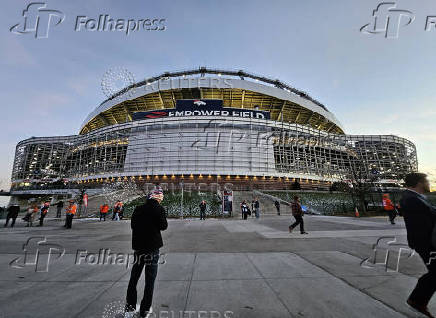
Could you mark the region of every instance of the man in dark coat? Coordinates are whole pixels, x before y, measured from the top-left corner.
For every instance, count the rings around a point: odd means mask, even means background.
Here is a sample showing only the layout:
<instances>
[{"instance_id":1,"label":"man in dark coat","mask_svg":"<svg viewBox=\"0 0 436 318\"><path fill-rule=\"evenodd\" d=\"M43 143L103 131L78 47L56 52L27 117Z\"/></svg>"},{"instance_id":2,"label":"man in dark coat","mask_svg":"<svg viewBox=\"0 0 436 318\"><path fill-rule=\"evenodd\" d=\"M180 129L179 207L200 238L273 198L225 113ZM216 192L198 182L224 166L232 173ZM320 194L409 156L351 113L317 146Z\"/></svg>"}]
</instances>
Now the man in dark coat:
<instances>
[{"instance_id":1,"label":"man in dark coat","mask_svg":"<svg viewBox=\"0 0 436 318\"><path fill-rule=\"evenodd\" d=\"M199 206L200 210L200 220L205 220L206 214L206 209L207 205L205 200L202 200Z\"/></svg>"},{"instance_id":2,"label":"man in dark coat","mask_svg":"<svg viewBox=\"0 0 436 318\"><path fill-rule=\"evenodd\" d=\"M7 209L8 212L5 225L3 226L6 227L7 227L10 219L12 219L11 226L9 227L14 227L15 222L17 217L20 210L20 208L18 205L14 204L15 205L10 205Z\"/></svg>"},{"instance_id":3,"label":"man in dark coat","mask_svg":"<svg viewBox=\"0 0 436 318\"><path fill-rule=\"evenodd\" d=\"M136 207L133 213L131 221L132 235L132 247L134 251L134 264L132 268L127 292L126 307L126 312L132 312L136 309L137 293L136 287L142 271L144 268L145 280L144 296L141 302L140 309L140 317L145 317L152 313L151 305L153 296L154 284L157 275L159 255L159 250L163 245L161 232L167 229L168 225L165 210L160 204L163 199L163 193L161 189L155 189L149 194L145 204Z\"/></svg>"},{"instance_id":4,"label":"man in dark coat","mask_svg":"<svg viewBox=\"0 0 436 318\"><path fill-rule=\"evenodd\" d=\"M419 280L415 288L408 298L407 303L413 309L423 314L428 317L434 317L428 310L427 306L432 296L436 290L436 247L432 243L432 238L433 232L436 222L436 210L427 200L424 194L430 192L430 186L425 174L419 173L411 173L405 177L405 182L407 189L403 194L400 203L407 231L407 238L409 246L417 252L423 260L428 270Z\"/></svg>"},{"instance_id":5,"label":"man in dark coat","mask_svg":"<svg viewBox=\"0 0 436 318\"><path fill-rule=\"evenodd\" d=\"M56 218L61 218L62 211L64 206L64 202L62 200L56 203L57 204L52 204L53 206L57 206Z\"/></svg>"},{"instance_id":6,"label":"man in dark coat","mask_svg":"<svg viewBox=\"0 0 436 318\"><path fill-rule=\"evenodd\" d=\"M308 234L304 229L304 222L303 217L304 213L301 206L300 199L298 196L294 196L294 200L291 205L292 213L296 221L291 225L289 227L289 232L292 233L293 229L298 225L300 225L300 233L303 234Z\"/></svg>"}]
</instances>

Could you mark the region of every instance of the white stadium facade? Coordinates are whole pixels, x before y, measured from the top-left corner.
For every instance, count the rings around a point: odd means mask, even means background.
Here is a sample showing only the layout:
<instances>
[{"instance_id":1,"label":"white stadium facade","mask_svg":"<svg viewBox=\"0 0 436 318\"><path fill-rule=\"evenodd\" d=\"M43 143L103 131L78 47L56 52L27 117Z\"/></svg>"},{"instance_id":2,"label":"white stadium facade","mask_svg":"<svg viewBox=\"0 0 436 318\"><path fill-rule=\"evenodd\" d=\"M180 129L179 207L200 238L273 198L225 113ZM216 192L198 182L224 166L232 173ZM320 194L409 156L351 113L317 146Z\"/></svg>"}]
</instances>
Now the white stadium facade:
<instances>
[{"instance_id":1,"label":"white stadium facade","mask_svg":"<svg viewBox=\"0 0 436 318\"><path fill-rule=\"evenodd\" d=\"M206 183L232 183L237 189L266 186L277 189L287 189L297 182L305 189L328 189L333 182L349 180L359 171L360 178L390 184L399 184L405 174L417 170L416 148L413 143L403 138L391 135L347 135L338 119L323 105L306 94L280 81L239 71L218 70L203 67L193 70L170 72L133 84L110 97L93 110L85 119L78 135L29 138L18 143L13 166L11 190L46 189L62 184L66 187L84 186L95 189L106 183L127 180L137 183L148 182L165 182L177 185L184 179Z\"/></svg>"}]
</instances>

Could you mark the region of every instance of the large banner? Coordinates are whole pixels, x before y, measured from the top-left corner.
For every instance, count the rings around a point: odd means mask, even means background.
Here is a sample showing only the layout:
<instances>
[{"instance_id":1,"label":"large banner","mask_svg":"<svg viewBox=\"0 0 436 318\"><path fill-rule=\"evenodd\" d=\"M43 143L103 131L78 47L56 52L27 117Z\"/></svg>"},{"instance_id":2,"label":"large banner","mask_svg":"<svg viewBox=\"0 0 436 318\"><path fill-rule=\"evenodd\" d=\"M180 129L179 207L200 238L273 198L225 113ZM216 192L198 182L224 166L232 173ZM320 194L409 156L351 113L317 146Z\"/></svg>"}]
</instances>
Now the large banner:
<instances>
[{"instance_id":1,"label":"large banner","mask_svg":"<svg viewBox=\"0 0 436 318\"><path fill-rule=\"evenodd\" d=\"M266 111L253 110L249 109L231 108L223 107L223 101L215 99L204 99L200 100L176 100L176 109L166 109L144 112L137 112L133 114L132 119L135 120L140 120L157 118L168 117L204 116L213 116L236 117L246 118L265 119L270 119L270 113Z\"/></svg>"}]
</instances>

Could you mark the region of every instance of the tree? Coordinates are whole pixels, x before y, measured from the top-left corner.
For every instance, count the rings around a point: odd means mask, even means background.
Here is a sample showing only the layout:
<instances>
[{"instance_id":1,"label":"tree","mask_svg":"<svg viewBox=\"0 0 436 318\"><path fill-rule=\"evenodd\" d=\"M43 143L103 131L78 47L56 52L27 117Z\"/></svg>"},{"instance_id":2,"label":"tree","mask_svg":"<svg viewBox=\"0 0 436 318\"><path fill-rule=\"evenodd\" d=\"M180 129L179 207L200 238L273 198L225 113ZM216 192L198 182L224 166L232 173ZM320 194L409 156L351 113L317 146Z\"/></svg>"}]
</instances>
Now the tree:
<instances>
[{"instance_id":1,"label":"tree","mask_svg":"<svg viewBox=\"0 0 436 318\"><path fill-rule=\"evenodd\" d=\"M348 176L348 180L341 181L349 185L344 189L350 193L355 206L359 208L359 210L366 214L367 208L366 195L371 192L374 187L375 182L379 180L378 174L370 171L368 163L364 159L357 157L350 157L350 164Z\"/></svg>"}]
</instances>

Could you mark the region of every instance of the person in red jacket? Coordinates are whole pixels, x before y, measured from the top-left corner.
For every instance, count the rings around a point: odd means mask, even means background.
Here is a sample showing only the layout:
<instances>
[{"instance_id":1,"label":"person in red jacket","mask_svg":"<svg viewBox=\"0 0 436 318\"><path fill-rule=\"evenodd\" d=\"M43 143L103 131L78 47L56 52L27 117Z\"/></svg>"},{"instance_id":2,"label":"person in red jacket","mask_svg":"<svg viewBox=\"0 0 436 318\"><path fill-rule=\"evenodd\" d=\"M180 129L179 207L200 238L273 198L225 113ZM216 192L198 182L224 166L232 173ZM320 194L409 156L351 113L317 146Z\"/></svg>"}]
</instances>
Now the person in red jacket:
<instances>
[{"instance_id":1,"label":"person in red jacket","mask_svg":"<svg viewBox=\"0 0 436 318\"><path fill-rule=\"evenodd\" d=\"M390 223L394 225L396 223L394 222L396 215L396 210L394 205L390 199L389 196L389 194L383 194L382 203L383 201L383 206L384 210L388 213L389 217Z\"/></svg>"}]
</instances>

